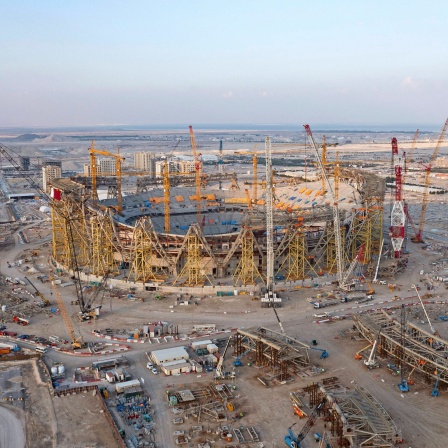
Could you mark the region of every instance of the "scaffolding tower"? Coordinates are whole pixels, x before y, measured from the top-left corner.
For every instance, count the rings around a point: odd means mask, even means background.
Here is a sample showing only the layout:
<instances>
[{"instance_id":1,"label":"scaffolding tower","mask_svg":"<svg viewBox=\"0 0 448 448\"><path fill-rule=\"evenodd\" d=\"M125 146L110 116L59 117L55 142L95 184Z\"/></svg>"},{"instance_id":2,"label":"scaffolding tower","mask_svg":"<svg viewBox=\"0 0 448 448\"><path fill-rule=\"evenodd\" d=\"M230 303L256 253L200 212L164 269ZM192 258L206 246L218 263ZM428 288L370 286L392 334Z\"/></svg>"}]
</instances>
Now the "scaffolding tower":
<instances>
[{"instance_id":1,"label":"scaffolding tower","mask_svg":"<svg viewBox=\"0 0 448 448\"><path fill-rule=\"evenodd\" d=\"M254 242L255 238L251 229L247 227L244 230L241 241L241 257L233 276L235 284L236 286L239 282L243 285L254 285L257 279L262 277L254 261Z\"/></svg>"},{"instance_id":2,"label":"scaffolding tower","mask_svg":"<svg viewBox=\"0 0 448 448\"><path fill-rule=\"evenodd\" d=\"M92 273L99 276L104 276L107 272L110 275L118 274L117 260L115 259L114 254L117 250L113 242L114 236L114 231L110 217L97 214L90 219L91 229L91 247L92 251L91 266L90 266Z\"/></svg>"},{"instance_id":3,"label":"scaffolding tower","mask_svg":"<svg viewBox=\"0 0 448 448\"><path fill-rule=\"evenodd\" d=\"M197 286L204 285L207 279L211 285L212 283L210 279L205 272L205 267L203 263L203 258L201 252L201 245L203 245L203 235L197 223L191 224L179 253L181 255L184 250L187 254L187 259L185 264L179 274L174 281L173 285L177 283L179 279L186 278L185 285L188 286Z\"/></svg>"},{"instance_id":4,"label":"scaffolding tower","mask_svg":"<svg viewBox=\"0 0 448 448\"><path fill-rule=\"evenodd\" d=\"M137 222L134 228L133 237L133 247L132 254L133 258L129 275L133 277L134 281L139 281L146 282L152 280L157 280L155 269L153 261L154 251L153 244L150 236L147 231L147 218L140 218Z\"/></svg>"}]
</instances>

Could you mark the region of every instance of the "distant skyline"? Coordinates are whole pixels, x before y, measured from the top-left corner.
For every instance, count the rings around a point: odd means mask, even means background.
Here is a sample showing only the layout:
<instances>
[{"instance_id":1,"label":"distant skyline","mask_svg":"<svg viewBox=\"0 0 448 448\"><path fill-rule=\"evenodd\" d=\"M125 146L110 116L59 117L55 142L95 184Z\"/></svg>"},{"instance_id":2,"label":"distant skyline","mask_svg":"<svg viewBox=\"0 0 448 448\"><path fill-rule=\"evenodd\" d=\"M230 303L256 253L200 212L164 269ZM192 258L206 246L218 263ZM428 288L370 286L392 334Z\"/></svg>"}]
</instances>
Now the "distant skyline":
<instances>
[{"instance_id":1,"label":"distant skyline","mask_svg":"<svg viewBox=\"0 0 448 448\"><path fill-rule=\"evenodd\" d=\"M297 0L275 2L259 0L216 2L191 0L187 2L139 0L125 2L112 0L72 1L47 0L11 2L0 0L0 127L57 127L126 124L130 126L229 123L237 125L247 123L285 125L308 123L361 126L415 126L429 130L441 128L448 115L448 61L446 57L448 37L448 2L436 0L425 4L415 0L363 2L351 0L308 2Z\"/></svg>"}]
</instances>

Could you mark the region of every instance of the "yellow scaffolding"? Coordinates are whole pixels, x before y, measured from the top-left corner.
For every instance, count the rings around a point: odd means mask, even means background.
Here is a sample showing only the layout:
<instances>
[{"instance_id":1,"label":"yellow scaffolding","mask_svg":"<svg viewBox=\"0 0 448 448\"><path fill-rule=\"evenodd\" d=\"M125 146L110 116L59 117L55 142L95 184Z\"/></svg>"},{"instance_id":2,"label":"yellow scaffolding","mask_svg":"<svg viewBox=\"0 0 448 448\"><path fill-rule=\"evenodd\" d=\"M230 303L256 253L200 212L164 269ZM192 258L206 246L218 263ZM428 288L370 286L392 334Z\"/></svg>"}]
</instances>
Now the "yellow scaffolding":
<instances>
[{"instance_id":1,"label":"yellow scaffolding","mask_svg":"<svg viewBox=\"0 0 448 448\"><path fill-rule=\"evenodd\" d=\"M286 272L286 281L304 280L306 277L306 273L310 271L314 271L313 267L310 263L308 256L306 237L303 227L298 227L292 232L294 232L289 242L287 255L284 259L282 264L279 269L279 272L283 270Z\"/></svg>"},{"instance_id":2,"label":"yellow scaffolding","mask_svg":"<svg viewBox=\"0 0 448 448\"><path fill-rule=\"evenodd\" d=\"M201 245L203 243L200 236L202 233L198 224L192 224L189 229L185 238L183 246L187 254L187 260L181 271L174 281L173 285L178 282L179 279L186 278L185 285L188 286L195 286L204 285L206 279L212 284L210 279L205 272L205 265L204 267Z\"/></svg>"},{"instance_id":3,"label":"yellow scaffolding","mask_svg":"<svg viewBox=\"0 0 448 448\"><path fill-rule=\"evenodd\" d=\"M68 237L66 233L66 225L65 220L60 213L55 211L55 205L53 205L51 209L52 225L52 254L55 261L64 265L64 266L68 266L70 263L70 253L68 241Z\"/></svg>"},{"instance_id":4,"label":"yellow scaffolding","mask_svg":"<svg viewBox=\"0 0 448 448\"><path fill-rule=\"evenodd\" d=\"M133 275L135 283L139 281L146 282L149 280L158 281L162 280L160 274L165 274L164 267L167 267L166 258L166 254L161 251L157 239L154 234L154 230L151 221L149 217L144 217L139 219L136 223L132 234L131 265L129 276Z\"/></svg>"},{"instance_id":5,"label":"yellow scaffolding","mask_svg":"<svg viewBox=\"0 0 448 448\"><path fill-rule=\"evenodd\" d=\"M99 276L104 276L107 272L109 275L118 274L117 262L114 257L115 249L113 242L113 230L112 225L108 216L96 215L91 217L90 221L91 225L91 247L92 251L91 266L92 273Z\"/></svg>"},{"instance_id":6,"label":"yellow scaffolding","mask_svg":"<svg viewBox=\"0 0 448 448\"><path fill-rule=\"evenodd\" d=\"M136 223L133 233L132 240L133 238L132 261L130 271L130 276L133 276L134 281L140 281L145 282L149 280L157 280L155 269L152 262L153 258L153 243L146 229L146 218L141 218Z\"/></svg>"},{"instance_id":7,"label":"yellow scaffolding","mask_svg":"<svg viewBox=\"0 0 448 448\"><path fill-rule=\"evenodd\" d=\"M254 242L255 238L251 229L249 228L245 228L241 244L241 258L233 275L235 285L237 285L240 281L242 285L248 285L255 284L256 279L262 277L254 261Z\"/></svg>"}]
</instances>

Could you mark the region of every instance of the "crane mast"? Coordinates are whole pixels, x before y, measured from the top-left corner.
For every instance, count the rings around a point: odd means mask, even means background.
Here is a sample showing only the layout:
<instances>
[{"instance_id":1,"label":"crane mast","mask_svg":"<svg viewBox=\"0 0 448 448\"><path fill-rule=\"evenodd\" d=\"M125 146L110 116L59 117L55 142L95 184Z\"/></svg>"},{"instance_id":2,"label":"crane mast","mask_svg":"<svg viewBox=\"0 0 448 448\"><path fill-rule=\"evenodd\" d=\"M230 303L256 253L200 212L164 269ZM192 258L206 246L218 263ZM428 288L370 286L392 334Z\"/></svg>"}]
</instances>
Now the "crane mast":
<instances>
[{"instance_id":1,"label":"crane mast","mask_svg":"<svg viewBox=\"0 0 448 448\"><path fill-rule=\"evenodd\" d=\"M327 175L324 167L310 127L307 123L304 127L311 145L313 149L320 169L325 180L326 188L327 191L330 195L332 202L333 220L335 239L337 274L339 284L343 284L343 254L341 232L340 221L337 200L331 184Z\"/></svg>"},{"instance_id":2,"label":"crane mast","mask_svg":"<svg viewBox=\"0 0 448 448\"><path fill-rule=\"evenodd\" d=\"M266 165L266 193L265 191L266 203L265 207L266 215L267 250L267 266L266 283L267 293L269 297L273 293L274 277L274 259L273 236L273 177L272 168L271 145L270 137L268 136L265 141Z\"/></svg>"},{"instance_id":3,"label":"crane mast","mask_svg":"<svg viewBox=\"0 0 448 448\"><path fill-rule=\"evenodd\" d=\"M165 160L163 172L164 197L164 229L166 233L170 233L170 184L169 171L168 162Z\"/></svg>"},{"instance_id":4,"label":"crane mast","mask_svg":"<svg viewBox=\"0 0 448 448\"><path fill-rule=\"evenodd\" d=\"M202 165L201 156L202 154L197 152L196 141L195 143L195 138L192 126L189 126L190 136L190 140L194 159L195 169L196 200L197 221L201 226L201 179Z\"/></svg>"},{"instance_id":5,"label":"crane mast","mask_svg":"<svg viewBox=\"0 0 448 448\"><path fill-rule=\"evenodd\" d=\"M322 164L324 168L324 170L326 170L327 160L327 151L326 138L324 134L322 137ZM321 180L322 184L321 188L322 192L321 194L324 195L325 193L325 186L326 188L325 182L325 178L322 173L322 175Z\"/></svg>"},{"instance_id":6,"label":"crane mast","mask_svg":"<svg viewBox=\"0 0 448 448\"><path fill-rule=\"evenodd\" d=\"M403 183L404 185L406 175L408 170L408 166L412 161L413 154L415 150L416 144L419 134L419 129L417 129L414 135L410 150L409 151L406 155L405 166L405 171L403 174Z\"/></svg>"},{"instance_id":7,"label":"crane mast","mask_svg":"<svg viewBox=\"0 0 448 448\"><path fill-rule=\"evenodd\" d=\"M219 151L218 167L218 171L221 175L223 172L223 145L222 140L220 140Z\"/></svg>"},{"instance_id":8,"label":"crane mast","mask_svg":"<svg viewBox=\"0 0 448 448\"><path fill-rule=\"evenodd\" d=\"M448 125L448 119L447 119L440 135L435 149L427 166L424 166L425 172L425 183L423 196L422 207L419 225L418 232L415 238L415 242L422 242L423 238L423 232L428 199L429 195L430 176L432 167L436 159L441 145L444 139L445 135Z\"/></svg>"},{"instance_id":9,"label":"crane mast","mask_svg":"<svg viewBox=\"0 0 448 448\"><path fill-rule=\"evenodd\" d=\"M404 239L405 238L406 216L405 205L402 193L402 185L404 170L404 159L398 156L398 143L396 138L394 137L391 142L392 146L392 157L395 176L395 199L393 203L391 214L391 219L390 236L395 258L401 258Z\"/></svg>"}]
</instances>

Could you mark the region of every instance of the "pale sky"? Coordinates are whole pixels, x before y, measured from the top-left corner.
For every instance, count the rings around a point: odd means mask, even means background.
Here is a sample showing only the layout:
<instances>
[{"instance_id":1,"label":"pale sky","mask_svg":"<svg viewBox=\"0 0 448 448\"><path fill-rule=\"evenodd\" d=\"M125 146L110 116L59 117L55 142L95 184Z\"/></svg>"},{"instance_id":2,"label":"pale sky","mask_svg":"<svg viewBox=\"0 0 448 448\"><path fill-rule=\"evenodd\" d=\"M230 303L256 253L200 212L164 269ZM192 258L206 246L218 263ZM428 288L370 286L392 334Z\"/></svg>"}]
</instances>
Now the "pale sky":
<instances>
[{"instance_id":1,"label":"pale sky","mask_svg":"<svg viewBox=\"0 0 448 448\"><path fill-rule=\"evenodd\" d=\"M422 1L412 0L319 0L238 0L216 1L177 0L80 1L60 0L0 0L0 126L64 126L114 124L276 123L419 124L443 124L448 114L448 2L443 0Z\"/></svg>"}]
</instances>

